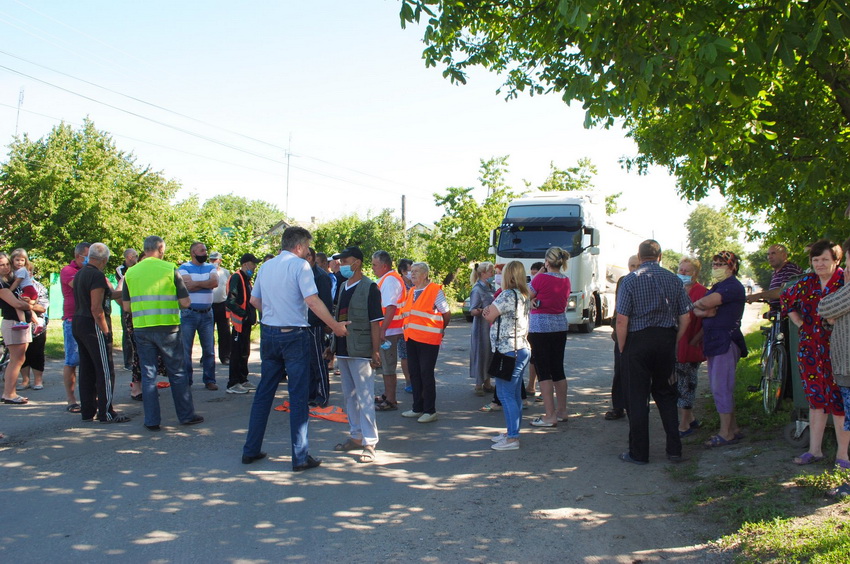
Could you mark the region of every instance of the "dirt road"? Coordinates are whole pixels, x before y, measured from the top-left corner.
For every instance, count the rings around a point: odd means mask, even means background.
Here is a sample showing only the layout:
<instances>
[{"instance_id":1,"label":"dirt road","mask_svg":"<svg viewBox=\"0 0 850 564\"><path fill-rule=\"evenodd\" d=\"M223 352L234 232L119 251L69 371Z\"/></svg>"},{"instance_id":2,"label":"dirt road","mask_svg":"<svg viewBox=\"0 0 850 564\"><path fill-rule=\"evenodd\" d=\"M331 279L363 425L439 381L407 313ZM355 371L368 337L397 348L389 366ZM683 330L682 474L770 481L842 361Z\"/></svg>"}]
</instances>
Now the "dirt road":
<instances>
[{"instance_id":1,"label":"dirt road","mask_svg":"<svg viewBox=\"0 0 850 564\"><path fill-rule=\"evenodd\" d=\"M682 486L669 478L659 420L653 409L651 464L641 467L623 463L616 456L627 447L627 421L603 421L612 373L610 328L569 336L566 355L570 390L570 421L553 429L531 428L527 422L543 408L533 407L525 413L520 451L492 452L489 437L504 430L503 414L477 412L487 399L474 396L467 372L469 324L456 320L449 330L438 364L438 422L425 425L400 417L400 412L379 413L379 461L372 465L358 465L351 455L332 453L332 446L346 437L345 425L313 419L310 425L311 454L325 459L321 468L300 474L290 472L288 415L273 411L264 448L271 458L246 467L240 461L251 398L194 388L196 407L207 423L189 428L177 427L169 393L162 393L163 432L150 434L142 425L141 404L129 401L129 372L118 371L119 409L134 419L126 424L83 423L63 410L59 362L48 367L45 390L28 393L32 403L25 407L0 406L0 429L7 437L0 445L2 512L0 558L7 562L63 561L186 562L544 562L725 561L699 543L706 533L692 517L675 512ZM684 454L692 457L698 447L687 445ZM339 385L334 381L334 403L339 403ZM218 367L220 385L226 380L224 367ZM258 361L251 368L258 377Z\"/></svg>"}]
</instances>

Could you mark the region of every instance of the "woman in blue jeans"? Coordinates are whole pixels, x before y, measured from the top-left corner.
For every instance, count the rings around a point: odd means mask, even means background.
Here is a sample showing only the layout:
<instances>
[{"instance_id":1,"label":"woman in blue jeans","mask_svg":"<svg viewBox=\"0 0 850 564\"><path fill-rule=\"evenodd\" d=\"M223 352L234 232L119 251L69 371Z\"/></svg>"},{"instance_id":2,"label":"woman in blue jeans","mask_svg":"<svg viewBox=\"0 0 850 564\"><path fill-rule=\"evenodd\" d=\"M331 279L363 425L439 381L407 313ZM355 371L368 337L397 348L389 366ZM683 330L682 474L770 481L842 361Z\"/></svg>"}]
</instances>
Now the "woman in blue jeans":
<instances>
[{"instance_id":1,"label":"woman in blue jeans","mask_svg":"<svg viewBox=\"0 0 850 564\"><path fill-rule=\"evenodd\" d=\"M490 330L490 337L493 350L516 359L511 381L495 378L497 394L501 401L508 431L492 438L491 449L501 451L519 449L519 437L522 409L522 375L530 356L530 350L527 339L530 305L530 298L524 266L519 261L511 261L504 268L502 274L502 291L492 304L486 307L483 313L485 319L492 324Z\"/></svg>"}]
</instances>

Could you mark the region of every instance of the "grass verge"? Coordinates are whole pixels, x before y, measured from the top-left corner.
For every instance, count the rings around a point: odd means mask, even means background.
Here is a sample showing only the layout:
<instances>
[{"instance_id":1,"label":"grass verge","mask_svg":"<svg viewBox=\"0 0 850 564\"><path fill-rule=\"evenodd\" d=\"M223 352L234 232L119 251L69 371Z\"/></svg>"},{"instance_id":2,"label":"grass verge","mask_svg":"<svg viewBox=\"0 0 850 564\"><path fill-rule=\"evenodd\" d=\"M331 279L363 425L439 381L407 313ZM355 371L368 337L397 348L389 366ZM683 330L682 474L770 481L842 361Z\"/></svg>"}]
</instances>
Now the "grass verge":
<instances>
[{"instance_id":1,"label":"grass verge","mask_svg":"<svg viewBox=\"0 0 850 564\"><path fill-rule=\"evenodd\" d=\"M758 386L760 381L759 359L762 345L762 333L754 332L745 337L750 354L738 363L735 394L736 418L747 433L746 448L729 452L724 464L701 468L698 456L691 463L669 468L671 478L692 484L687 499L679 500L681 510L701 516L714 523L723 536L715 545L735 555L736 562L850 562L850 501L825 501L824 495L827 490L850 480L850 471L824 470L822 465L800 467L792 465L783 457L789 446L782 438L782 429L791 419L792 400L785 400L776 414L764 414L760 392L748 392L748 386ZM709 393L700 409L705 425L697 437L700 443L719 427L719 419ZM835 452L834 434L830 431L825 434L824 452ZM719 465L721 474L713 474Z\"/></svg>"}]
</instances>

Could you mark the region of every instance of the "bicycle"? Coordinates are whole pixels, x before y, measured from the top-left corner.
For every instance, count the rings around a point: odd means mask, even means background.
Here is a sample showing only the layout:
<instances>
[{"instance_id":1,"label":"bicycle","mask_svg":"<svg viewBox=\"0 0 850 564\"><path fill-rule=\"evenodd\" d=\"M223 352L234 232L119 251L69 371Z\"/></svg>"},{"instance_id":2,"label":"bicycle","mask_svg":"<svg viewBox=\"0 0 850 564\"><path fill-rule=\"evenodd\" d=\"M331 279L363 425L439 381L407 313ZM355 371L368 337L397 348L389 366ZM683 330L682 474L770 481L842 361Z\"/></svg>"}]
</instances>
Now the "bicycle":
<instances>
[{"instance_id":1,"label":"bicycle","mask_svg":"<svg viewBox=\"0 0 850 564\"><path fill-rule=\"evenodd\" d=\"M782 319L779 311L771 311L764 314L763 318L770 321L770 325L761 327L764 340L760 362L761 378L759 387L762 393L762 402L765 413L769 415L775 412L790 383L789 356L785 335L782 330Z\"/></svg>"}]
</instances>

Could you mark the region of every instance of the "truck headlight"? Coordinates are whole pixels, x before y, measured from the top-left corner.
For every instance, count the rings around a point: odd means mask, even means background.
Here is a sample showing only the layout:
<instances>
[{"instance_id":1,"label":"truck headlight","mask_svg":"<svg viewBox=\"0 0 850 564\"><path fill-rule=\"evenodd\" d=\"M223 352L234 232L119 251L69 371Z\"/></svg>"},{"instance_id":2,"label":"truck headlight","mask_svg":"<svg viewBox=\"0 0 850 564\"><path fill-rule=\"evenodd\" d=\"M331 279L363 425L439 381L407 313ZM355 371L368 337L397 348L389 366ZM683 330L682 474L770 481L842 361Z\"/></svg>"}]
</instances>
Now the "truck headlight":
<instances>
[{"instance_id":1,"label":"truck headlight","mask_svg":"<svg viewBox=\"0 0 850 564\"><path fill-rule=\"evenodd\" d=\"M569 310L574 310L576 309L577 301L575 297L570 297L568 301L567 308Z\"/></svg>"}]
</instances>

